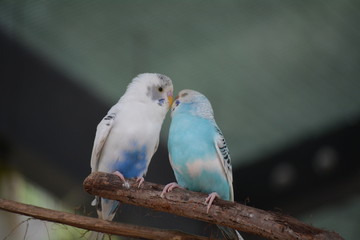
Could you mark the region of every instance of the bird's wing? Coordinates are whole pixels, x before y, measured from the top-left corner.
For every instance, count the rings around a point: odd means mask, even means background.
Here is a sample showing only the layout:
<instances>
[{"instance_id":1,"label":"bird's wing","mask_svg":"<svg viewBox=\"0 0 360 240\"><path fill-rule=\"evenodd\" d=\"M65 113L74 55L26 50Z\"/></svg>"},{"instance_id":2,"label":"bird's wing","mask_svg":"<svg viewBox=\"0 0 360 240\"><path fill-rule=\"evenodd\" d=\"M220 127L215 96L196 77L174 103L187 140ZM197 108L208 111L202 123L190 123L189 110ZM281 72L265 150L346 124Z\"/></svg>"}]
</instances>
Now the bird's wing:
<instances>
[{"instance_id":1,"label":"bird's wing","mask_svg":"<svg viewBox=\"0 0 360 240\"><path fill-rule=\"evenodd\" d=\"M217 134L214 140L215 140L215 147L217 151L221 165L223 168L224 173L228 181L230 188L230 194L232 201L233 199L233 188L232 184L233 182L232 169L231 160L228 147L227 147L225 139L220 129L215 125L215 127Z\"/></svg>"},{"instance_id":2,"label":"bird's wing","mask_svg":"<svg viewBox=\"0 0 360 240\"><path fill-rule=\"evenodd\" d=\"M102 149L105 143L114 123L114 120L116 116L116 113L114 112L109 111L107 115L103 118L99 124L98 124L95 138L92 153L91 160L91 164L92 172L97 171L99 165L99 161Z\"/></svg>"},{"instance_id":3,"label":"bird's wing","mask_svg":"<svg viewBox=\"0 0 360 240\"><path fill-rule=\"evenodd\" d=\"M155 154L158 148L159 144L159 139L158 137L154 150L154 154Z\"/></svg>"}]
</instances>

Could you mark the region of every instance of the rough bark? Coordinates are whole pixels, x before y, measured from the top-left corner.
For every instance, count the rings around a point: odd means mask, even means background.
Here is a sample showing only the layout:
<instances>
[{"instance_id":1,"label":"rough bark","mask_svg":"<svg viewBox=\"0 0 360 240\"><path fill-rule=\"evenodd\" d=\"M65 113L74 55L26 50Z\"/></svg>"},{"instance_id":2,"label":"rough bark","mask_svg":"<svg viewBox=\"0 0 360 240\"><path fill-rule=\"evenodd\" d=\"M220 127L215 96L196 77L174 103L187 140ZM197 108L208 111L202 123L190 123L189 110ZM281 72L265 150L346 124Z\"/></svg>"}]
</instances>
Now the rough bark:
<instances>
[{"instance_id":1,"label":"rough bark","mask_svg":"<svg viewBox=\"0 0 360 240\"><path fill-rule=\"evenodd\" d=\"M88 193L111 199L120 201L124 203L141 206L186 217L200 220L216 224L230 227L241 231L253 234L269 239L282 239L291 240L295 239L310 240L339 240L343 238L336 233L320 229L303 223L292 217L283 215L278 213L270 212L232 202L216 199L210 209L208 214L204 202L205 194L190 191L182 189L175 189L171 192L166 194L164 198L160 197L161 192L164 186L157 184L145 182L139 189L134 179L128 179L131 187L127 188L119 178L112 174L97 172L90 175L84 180L84 188Z\"/></svg>"}]
</instances>

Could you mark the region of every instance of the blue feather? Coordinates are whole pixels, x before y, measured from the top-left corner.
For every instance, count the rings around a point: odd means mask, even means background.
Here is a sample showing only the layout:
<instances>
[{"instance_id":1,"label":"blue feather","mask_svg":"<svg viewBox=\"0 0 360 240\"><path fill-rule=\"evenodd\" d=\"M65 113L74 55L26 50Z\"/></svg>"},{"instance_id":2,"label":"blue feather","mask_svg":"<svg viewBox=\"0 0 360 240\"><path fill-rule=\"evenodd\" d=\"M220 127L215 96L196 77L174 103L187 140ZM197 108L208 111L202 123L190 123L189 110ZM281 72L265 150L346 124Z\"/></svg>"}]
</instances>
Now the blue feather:
<instances>
[{"instance_id":1,"label":"blue feather","mask_svg":"<svg viewBox=\"0 0 360 240\"><path fill-rule=\"evenodd\" d=\"M172 104L172 120L169 131L168 146L171 164L178 184L179 185L190 190L210 194L217 193L222 199L233 201L232 174L231 161L228 149L224 138L214 119L212 107L210 103L204 95L192 90L182 90L179 94L179 98ZM219 226L225 238L229 240L242 240L241 235L235 230L227 227ZM169 186L174 186L172 182L164 188L163 193L169 191Z\"/></svg>"},{"instance_id":2,"label":"blue feather","mask_svg":"<svg viewBox=\"0 0 360 240\"><path fill-rule=\"evenodd\" d=\"M110 168L114 171L118 171L122 173L123 173L124 177L129 178L137 177L141 176L144 171L146 170L147 166L147 148L144 144L144 146L135 148L136 149L131 150L127 150L120 153L122 161L113 161L113 166Z\"/></svg>"},{"instance_id":3,"label":"blue feather","mask_svg":"<svg viewBox=\"0 0 360 240\"><path fill-rule=\"evenodd\" d=\"M194 115L182 113L182 111L186 111L190 110L192 106L189 104L183 104L179 110L173 118L170 128L169 134L168 147L172 160L174 171L174 173L179 185L183 186L193 191L208 193L216 192L220 195L222 199L230 200L229 184L225 176L221 171L221 167L219 164L219 168L210 169L202 168L195 178L191 173L192 167L195 167L196 161L203 160L204 162L211 161L217 161L217 153L214 142L214 139L217 133L212 121Z\"/></svg>"}]
</instances>

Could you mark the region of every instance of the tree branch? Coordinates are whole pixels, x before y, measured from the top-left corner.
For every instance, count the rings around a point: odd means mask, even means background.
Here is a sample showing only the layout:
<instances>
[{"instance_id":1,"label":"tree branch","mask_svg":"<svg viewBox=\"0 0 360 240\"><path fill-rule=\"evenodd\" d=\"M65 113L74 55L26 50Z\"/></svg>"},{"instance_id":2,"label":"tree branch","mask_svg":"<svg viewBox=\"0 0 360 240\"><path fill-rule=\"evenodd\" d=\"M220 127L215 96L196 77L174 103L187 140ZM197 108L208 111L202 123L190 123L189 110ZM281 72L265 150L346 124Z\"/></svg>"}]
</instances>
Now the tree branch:
<instances>
[{"instance_id":1,"label":"tree branch","mask_svg":"<svg viewBox=\"0 0 360 240\"><path fill-rule=\"evenodd\" d=\"M113 222L102 220L95 218L82 216L34 206L3 199L0 199L0 209L11 212L29 216L39 219L68 225L84 229L118 235L136 238L142 238L154 240L166 240L170 239L187 240L208 240L208 238L184 233L179 231L171 230L164 230L160 229Z\"/></svg>"},{"instance_id":2,"label":"tree branch","mask_svg":"<svg viewBox=\"0 0 360 240\"><path fill-rule=\"evenodd\" d=\"M166 194L164 198L159 197L164 186L147 182L145 182L139 189L134 179L128 180L131 186L129 189L124 186L122 181L113 174L98 172L90 175L84 180L84 188L88 193L111 199L120 201L124 203L146 207L159 211L168 212L174 214L207 222L230 227L245 232L257 235L265 238L274 240L279 239L295 240L299 239L306 240L344 240L341 236L334 232L326 231L303 223L289 216L282 215L278 213L269 212L232 202L216 199L210 209L209 213L206 212L206 205L204 204L205 194L179 189L175 189L171 192Z\"/></svg>"}]
</instances>

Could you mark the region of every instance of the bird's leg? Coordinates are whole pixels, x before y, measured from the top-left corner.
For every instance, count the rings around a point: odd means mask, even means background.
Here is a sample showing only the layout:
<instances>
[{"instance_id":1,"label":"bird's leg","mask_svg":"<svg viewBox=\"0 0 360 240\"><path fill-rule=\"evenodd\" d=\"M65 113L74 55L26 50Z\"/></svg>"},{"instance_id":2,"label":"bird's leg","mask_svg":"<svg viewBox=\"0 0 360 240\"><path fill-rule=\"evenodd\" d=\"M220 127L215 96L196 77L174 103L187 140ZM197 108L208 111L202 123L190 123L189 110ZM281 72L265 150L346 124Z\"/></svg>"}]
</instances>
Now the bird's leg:
<instances>
[{"instance_id":1,"label":"bird's leg","mask_svg":"<svg viewBox=\"0 0 360 240\"><path fill-rule=\"evenodd\" d=\"M130 188L130 184L126 181L123 175L123 174L118 171L116 171L112 173L117 176L124 182L123 185L124 187L129 188Z\"/></svg>"},{"instance_id":2,"label":"bird's leg","mask_svg":"<svg viewBox=\"0 0 360 240\"><path fill-rule=\"evenodd\" d=\"M137 177L136 180L137 183L139 183L138 186L139 189L140 187L144 181L144 178L142 177Z\"/></svg>"},{"instance_id":3,"label":"bird's leg","mask_svg":"<svg viewBox=\"0 0 360 240\"><path fill-rule=\"evenodd\" d=\"M123 175L123 174L118 171L116 171L112 173L115 174L117 176L124 182L126 181Z\"/></svg>"},{"instance_id":4,"label":"bird's leg","mask_svg":"<svg viewBox=\"0 0 360 240\"><path fill-rule=\"evenodd\" d=\"M161 197L163 198L165 193L171 192L174 188L182 188L183 190L183 187L179 185L175 182L174 182L167 184L164 188L160 196Z\"/></svg>"},{"instance_id":5,"label":"bird's leg","mask_svg":"<svg viewBox=\"0 0 360 240\"><path fill-rule=\"evenodd\" d=\"M208 213L211 206L215 198L220 198L219 194L215 192L214 192L210 194L209 194L207 198L205 200L205 204L207 204L207 213Z\"/></svg>"}]
</instances>

